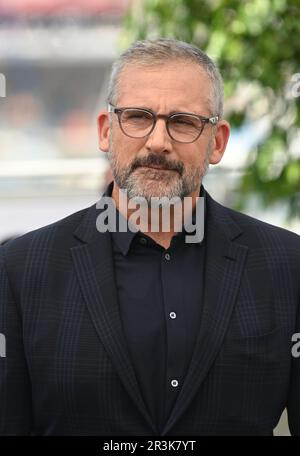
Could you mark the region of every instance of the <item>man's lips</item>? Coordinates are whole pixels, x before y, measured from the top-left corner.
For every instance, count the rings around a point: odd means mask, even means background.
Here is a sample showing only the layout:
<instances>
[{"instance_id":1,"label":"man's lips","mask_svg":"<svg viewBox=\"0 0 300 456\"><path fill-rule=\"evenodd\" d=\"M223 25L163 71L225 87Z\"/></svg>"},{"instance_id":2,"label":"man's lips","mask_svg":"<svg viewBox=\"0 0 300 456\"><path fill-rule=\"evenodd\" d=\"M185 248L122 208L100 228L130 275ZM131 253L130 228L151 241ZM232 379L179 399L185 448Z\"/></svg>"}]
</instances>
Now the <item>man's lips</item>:
<instances>
[{"instance_id":1,"label":"man's lips","mask_svg":"<svg viewBox=\"0 0 300 456\"><path fill-rule=\"evenodd\" d=\"M150 165L146 165L144 166L139 166L139 168L145 168L158 170L162 171L160 170L167 171L176 171L176 170L164 167L164 166L153 165L149 166Z\"/></svg>"}]
</instances>

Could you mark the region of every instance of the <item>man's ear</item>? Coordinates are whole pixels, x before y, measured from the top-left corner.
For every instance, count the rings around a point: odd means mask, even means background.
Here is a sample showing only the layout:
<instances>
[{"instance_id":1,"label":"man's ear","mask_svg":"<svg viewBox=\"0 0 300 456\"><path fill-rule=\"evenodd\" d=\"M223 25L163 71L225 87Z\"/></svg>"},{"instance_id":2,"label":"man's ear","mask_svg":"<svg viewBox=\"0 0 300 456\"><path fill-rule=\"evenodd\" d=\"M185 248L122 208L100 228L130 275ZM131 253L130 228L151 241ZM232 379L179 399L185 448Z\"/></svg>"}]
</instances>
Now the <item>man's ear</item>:
<instances>
[{"instance_id":1,"label":"man's ear","mask_svg":"<svg viewBox=\"0 0 300 456\"><path fill-rule=\"evenodd\" d=\"M219 121L216 127L216 131L214 136L213 141L212 149L209 162L212 164L216 164L220 162L222 158L226 148L229 139L230 133L230 127L229 123L225 120L220 120L222 121Z\"/></svg>"},{"instance_id":2,"label":"man's ear","mask_svg":"<svg viewBox=\"0 0 300 456\"><path fill-rule=\"evenodd\" d=\"M109 150L109 142L110 130L109 113L105 110L101 110L97 118L98 133L99 147L103 152L108 152Z\"/></svg>"}]
</instances>

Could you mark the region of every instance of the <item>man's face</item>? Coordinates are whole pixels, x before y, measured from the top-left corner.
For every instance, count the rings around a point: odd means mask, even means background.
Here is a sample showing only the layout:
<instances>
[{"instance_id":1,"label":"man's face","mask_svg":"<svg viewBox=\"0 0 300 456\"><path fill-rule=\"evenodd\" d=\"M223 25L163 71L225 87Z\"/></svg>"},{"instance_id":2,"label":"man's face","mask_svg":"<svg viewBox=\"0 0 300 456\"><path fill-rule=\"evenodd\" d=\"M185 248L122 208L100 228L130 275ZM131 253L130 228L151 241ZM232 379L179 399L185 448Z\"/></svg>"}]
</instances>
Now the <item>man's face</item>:
<instances>
[{"instance_id":1,"label":"man's face","mask_svg":"<svg viewBox=\"0 0 300 456\"><path fill-rule=\"evenodd\" d=\"M109 158L116 187L126 189L129 198L144 196L149 202L151 197L183 197L194 194L198 195L202 179L210 162L215 163L221 159L220 154L215 152L216 147L215 132L210 124L206 125L200 137L194 143L179 143L169 137L164 119L158 119L155 128L149 136L139 139L127 137L120 128L116 114L112 114L112 122L109 126L107 114L101 113L99 117L100 145L101 149L109 152ZM211 84L209 78L195 63L179 62L155 67L142 68L134 65L127 66L120 79L117 107L130 107L147 108L159 114L169 114L177 112L185 112L197 114L207 117L215 115L210 109L209 97L211 93Z\"/></svg>"}]
</instances>

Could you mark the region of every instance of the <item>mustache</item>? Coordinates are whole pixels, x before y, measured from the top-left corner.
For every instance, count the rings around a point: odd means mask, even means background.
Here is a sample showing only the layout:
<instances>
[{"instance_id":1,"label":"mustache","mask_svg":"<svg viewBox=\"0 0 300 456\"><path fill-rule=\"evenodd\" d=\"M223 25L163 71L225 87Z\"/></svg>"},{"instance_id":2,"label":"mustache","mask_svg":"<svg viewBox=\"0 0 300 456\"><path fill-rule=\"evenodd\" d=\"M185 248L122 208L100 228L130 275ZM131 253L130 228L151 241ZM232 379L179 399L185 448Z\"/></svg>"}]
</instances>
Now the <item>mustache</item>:
<instances>
[{"instance_id":1,"label":"mustache","mask_svg":"<svg viewBox=\"0 0 300 456\"><path fill-rule=\"evenodd\" d=\"M130 173L132 172L139 167L144 166L160 166L165 168L169 170L173 170L178 172L181 177L182 175L184 170L184 166L182 162L178 161L170 161L166 159L163 155L154 154L150 154L145 157L136 157L131 164L130 169Z\"/></svg>"}]
</instances>

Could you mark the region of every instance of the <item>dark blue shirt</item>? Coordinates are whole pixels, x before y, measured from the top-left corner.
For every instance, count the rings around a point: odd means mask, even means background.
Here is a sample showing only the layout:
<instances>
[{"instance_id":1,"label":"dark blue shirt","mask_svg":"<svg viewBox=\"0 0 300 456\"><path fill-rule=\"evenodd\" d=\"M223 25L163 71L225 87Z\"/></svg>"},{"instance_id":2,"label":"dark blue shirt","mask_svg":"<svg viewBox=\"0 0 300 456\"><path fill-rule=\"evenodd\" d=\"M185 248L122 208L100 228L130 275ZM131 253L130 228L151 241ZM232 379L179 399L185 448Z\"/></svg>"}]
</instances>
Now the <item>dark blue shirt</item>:
<instances>
[{"instance_id":1,"label":"dark blue shirt","mask_svg":"<svg viewBox=\"0 0 300 456\"><path fill-rule=\"evenodd\" d=\"M184 230L174 235L168 250L161 246L148 236L139 231L135 233L131 231L111 233L113 250L113 257L121 320L136 376L145 402L159 433L169 415L182 386L192 355L196 337L199 329L202 308L205 235L202 241L197 243L186 243ZM104 195L110 196L113 187L111 183Z\"/></svg>"}]
</instances>

